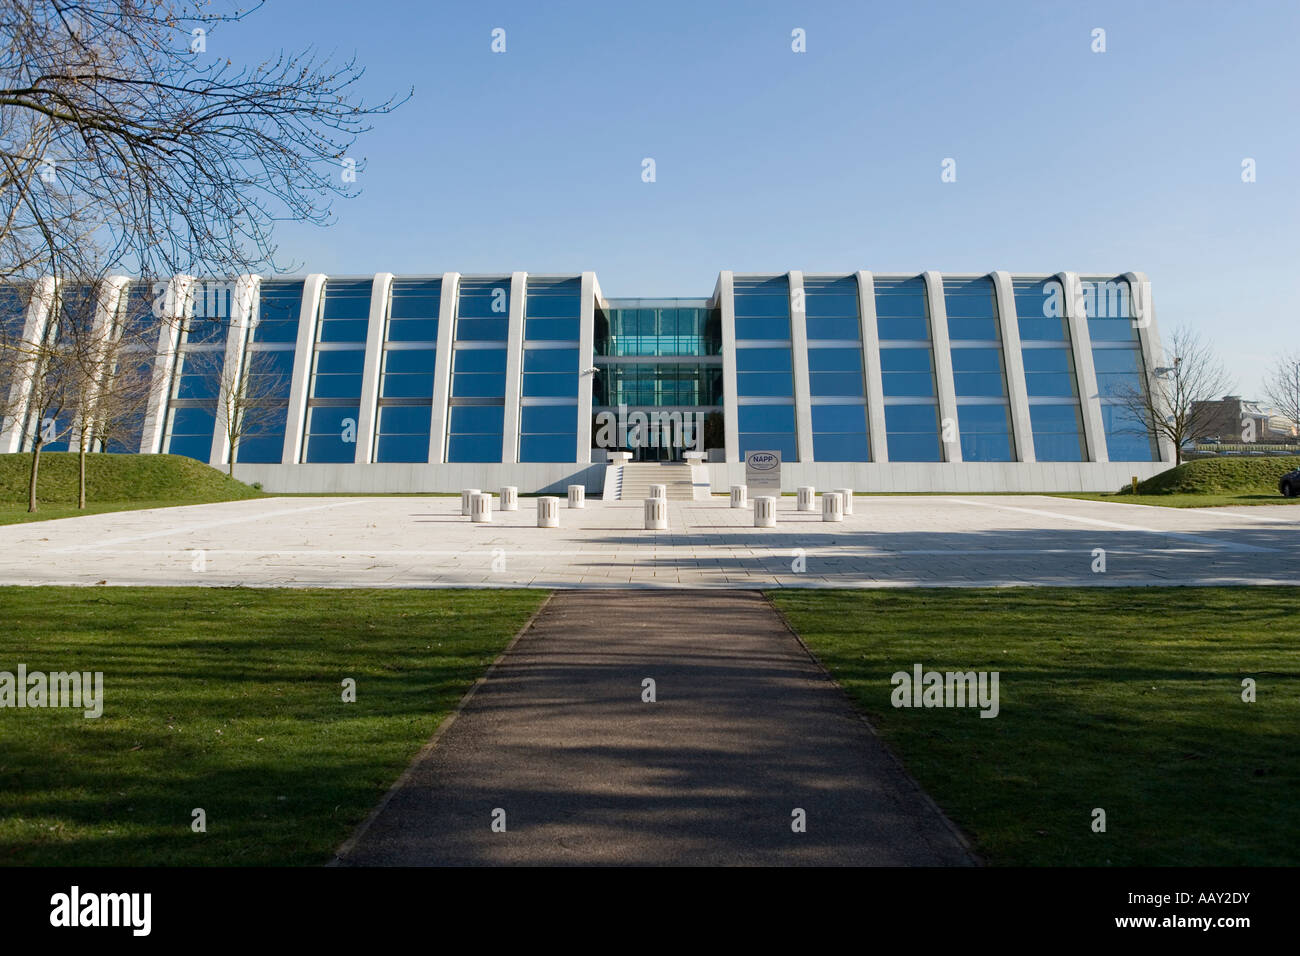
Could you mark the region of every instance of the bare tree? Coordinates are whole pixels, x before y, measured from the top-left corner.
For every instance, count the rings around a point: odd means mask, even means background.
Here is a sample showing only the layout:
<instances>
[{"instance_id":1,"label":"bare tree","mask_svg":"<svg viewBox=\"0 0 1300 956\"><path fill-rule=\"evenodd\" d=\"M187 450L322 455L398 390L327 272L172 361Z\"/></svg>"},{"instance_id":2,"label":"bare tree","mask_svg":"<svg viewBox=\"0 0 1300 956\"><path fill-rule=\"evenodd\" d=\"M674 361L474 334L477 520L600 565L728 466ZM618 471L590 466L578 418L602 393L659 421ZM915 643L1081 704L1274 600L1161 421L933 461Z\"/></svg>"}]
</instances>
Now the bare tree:
<instances>
[{"instance_id":1,"label":"bare tree","mask_svg":"<svg viewBox=\"0 0 1300 956\"><path fill-rule=\"evenodd\" d=\"M270 357L278 353L250 352L238 361L232 362L219 350L189 352L185 357L186 375L194 377L203 393L214 396L209 406L214 415L216 432L224 437L228 450L227 471L233 477L233 465L241 443L273 432L279 434L288 403L289 379L269 365Z\"/></svg>"},{"instance_id":2,"label":"bare tree","mask_svg":"<svg viewBox=\"0 0 1300 956\"><path fill-rule=\"evenodd\" d=\"M222 393L221 406L218 421L223 426L228 448L228 474L233 475L233 464L242 441L282 430L288 403L289 381L284 375L272 369L255 367L273 353L255 352L248 355L244 372L235 383L230 373L225 374L230 387Z\"/></svg>"},{"instance_id":3,"label":"bare tree","mask_svg":"<svg viewBox=\"0 0 1300 956\"><path fill-rule=\"evenodd\" d=\"M12 356L16 361L14 399L6 411L7 417L14 419L13 427L20 429L24 445L30 445L31 461L29 472L28 511L38 511L38 483L41 455L45 447L84 431L86 420L79 414L88 385L87 370L84 356L92 335L98 292L97 286L56 286L48 303L49 317L40 335L9 345Z\"/></svg>"},{"instance_id":4,"label":"bare tree","mask_svg":"<svg viewBox=\"0 0 1300 956\"><path fill-rule=\"evenodd\" d=\"M364 160L350 154L373 118L395 109L401 98L367 106L357 94L364 72L352 59L335 65L311 52L273 53L260 63L239 63L220 55L221 36L255 12L203 0L0 0L0 279L30 288L42 277L51 277L59 291L58 319L36 343L0 329L0 370L8 373L0 404L13 404L33 453L28 506L35 509L41 447L76 430L83 461L97 419L103 436L115 407L130 412L138 384L103 376L107 358L91 316L69 316L62 289L93 288L108 274L230 276L292 268L277 261L272 229L278 220L330 223L334 198L356 196Z\"/></svg>"},{"instance_id":5,"label":"bare tree","mask_svg":"<svg viewBox=\"0 0 1300 956\"><path fill-rule=\"evenodd\" d=\"M1175 328L1164 344L1164 364L1149 368L1142 366L1139 372L1139 387L1124 387L1116 397L1134 420L1143 423L1150 433L1173 444L1175 451L1175 464L1182 464L1182 446L1210 419L1213 412L1206 403L1230 390L1232 380L1210 346L1188 327Z\"/></svg>"},{"instance_id":6,"label":"bare tree","mask_svg":"<svg viewBox=\"0 0 1300 956\"><path fill-rule=\"evenodd\" d=\"M1292 426L1292 435L1300 433L1300 353L1294 352L1278 358L1265 379L1264 388L1265 397L1276 412Z\"/></svg>"},{"instance_id":7,"label":"bare tree","mask_svg":"<svg viewBox=\"0 0 1300 956\"><path fill-rule=\"evenodd\" d=\"M101 272L92 262L139 275L236 275L274 269L273 225L280 219L328 223L334 198L354 196L364 161L349 154L372 118L395 109L399 99L368 106L356 94L363 72L351 59L335 66L309 52L275 54L258 64L241 64L219 54L222 32L243 22L251 12L190 0L0 0L0 277L54 276L86 279Z\"/></svg>"},{"instance_id":8,"label":"bare tree","mask_svg":"<svg viewBox=\"0 0 1300 956\"><path fill-rule=\"evenodd\" d=\"M141 428L149 406L159 387L154 377L154 358L158 332L155 327L138 328L127 325L122 309L118 308L105 328L101 328L82 353L84 387L78 394L78 421L85 423L77 430L79 463L78 508L86 507L86 458L95 445L104 450Z\"/></svg>"}]
</instances>

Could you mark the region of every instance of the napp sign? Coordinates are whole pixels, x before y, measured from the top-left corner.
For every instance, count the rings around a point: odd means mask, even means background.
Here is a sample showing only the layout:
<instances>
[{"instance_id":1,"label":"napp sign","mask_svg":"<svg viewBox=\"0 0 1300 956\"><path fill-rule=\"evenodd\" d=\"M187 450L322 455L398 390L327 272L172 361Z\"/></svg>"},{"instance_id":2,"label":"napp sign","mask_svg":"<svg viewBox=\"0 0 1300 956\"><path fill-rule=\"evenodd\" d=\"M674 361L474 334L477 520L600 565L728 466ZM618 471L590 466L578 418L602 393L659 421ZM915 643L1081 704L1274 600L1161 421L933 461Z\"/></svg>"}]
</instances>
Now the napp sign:
<instances>
[{"instance_id":1,"label":"napp sign","mask_svg":"<svg viewBox=\"0 0 1300 956\"><path fill-rule=\"evenodd\" d=\"M765 493L777 496L781 495L781 451L748 451L745 460L745 481L751 496L760 493Z\"/></svg>"}]
</instances>

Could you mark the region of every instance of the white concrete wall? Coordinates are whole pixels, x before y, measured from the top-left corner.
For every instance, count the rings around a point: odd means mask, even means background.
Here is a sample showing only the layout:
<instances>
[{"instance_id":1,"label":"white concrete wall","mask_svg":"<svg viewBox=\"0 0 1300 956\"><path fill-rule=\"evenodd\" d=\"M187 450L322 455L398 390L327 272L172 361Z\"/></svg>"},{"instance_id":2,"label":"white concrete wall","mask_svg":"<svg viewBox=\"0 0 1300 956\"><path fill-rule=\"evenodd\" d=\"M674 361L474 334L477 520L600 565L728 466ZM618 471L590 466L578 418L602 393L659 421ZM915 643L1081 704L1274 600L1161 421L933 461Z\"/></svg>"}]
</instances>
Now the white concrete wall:
<instances>
[{"instance_id":1,"label":"white concrete wall","mask_svg":"<svg viewBox=\"0 0 1300 956\"><path fill-rule=\"evenodd\" d=\"M797 454L800 461L809 462L814 461L814 451L811 404L810 374L806 317L806 307L802 271L788 272L788 292L790 300L790 323Z\"/></svg>"},{"instance_id":2,"label":"white concrete wall","mask_svg":"<svg viewBox=\"0 0 1300 956\"><path fill-rule=\"evenodd\" d=\"M575 461L579 463L589 463L592 459L592 422L593 392L595 373L587 374L586 370L594 367L594 324L596 307L601 297L601 291L594 272L581 272L580 311L580 335L578 363L579 367Z\"/></svg>"},{"instance_id":3,"label":"white concrete wall","mask_svg":"<svg viewBox=\"0 0 1300 956\"><path fill-rule=\"evenodd\" d=\"M365 352L356 439L355 460L358 464L372 462L378 415L378 402L384 341L388 308L393 278L393 273L377 273L372 280L372 289Z\"/></svg>"},{"instance_id":4,"label":"white concrete wall","mask_svg":"<svg viewBox=\"0 0 1300 956\"><path fill-rule=\"evenodd\" d=\"M589 496L603 492L606 464L542 463L457 463L423 464L415 463L269 464L235 463L234 477L247 483L260 482L264 491L276 493L452 493L471 487L496 494L503 485L515 485L523 495L541 493L564 495L568 484L583 484Z\"/></svg>"},{"instance_id":5,"label":"white concrete wall","mask_svg":"<svg viewBox=\"0 0 1300 956\"><path fill-rule=\"evenodd\" d=\"M1030 408L1023 359L1013 281L1009 273L1000 270L992 274L996 303L996 311L1002 345L1002 352L1016 460L1023 462L1036 462L1036 455L1033 440Z\"/></svg>"},{"instance_id":6,"label":"white concrete wall","mask_svg":"<svg viewBox=\"0 0 1300 956\"><path fill-rule=\"evenodd\" d=\"M811 463L782 463L782 490L794 493L800 485L811 485L819 489L851 487L858 492L934 492L957 493L980 492L1038 492L1117 491L1128 484L1133 475L1143 480L1169 468L1169 462L1072 463L1032 462L852 463L815 462ZM710 463L705 466L710 471L712 494L728 493L731 484L745 483L744 463Z\"/></svg>"},{"instance_id":7,"label":"white concrete wall","mask_svg":"<svg viewBox=\"0 0 1300 956\"><path fill-rule=\"evenodd\" d=\"M728 270L720 273L715 293L715 297L719 303L722 338L723 391L725 445L728 462L739 463L738 387L734 303L734 273Z\"/></svg>"},{"instance_id":8,"label":"white concrete wall","mask_svg":"<svg viewBox=\"0 0 1300 956\"><path fill-rule=\"evenodd\" d=\"M937 398L941 429L941 440L949 422L955 431L953 440L941 441L942 452L946 463L961 463L962 459L954 374L947 320L946 301L941 274L935 271L926 271L923 276L927 292L927 304L929 315Z\"/></svg>"},{"instance_id":9,"label":"white concrete wall","mask_svg":"<svg viewBox=\"0 0 1300 956\"><path fill-rule=\"evenodd\" d=\"M525 317L527 272L513 272L511 278L509 308L509 316L503 421L502 463L516 463L518 459L521 413L520 406L522 375L523 346L525 334ZM524 493L522 485L519 490Z\"/></svg>"},{"instance_id":10,"label":"white concrete wall","mask_svg":"<svg viewBox=\"0 0 1300 956\"><path fill-rule=\"evenodd\" d=\"M305 280L300 309L298 334L287 410L282 462L288 464L297 463L302 452L308 409L308 401L317 332L316 328L321 299L328 278L323 274L310 274Z\"/></svg>"},{"instance_id":11,"label":"white concrete wall","mask_svg":"<svg viewBox=\"0 0 1300 956\"><path fill-rule=\"evenodd\" d=\"M0 437L0 453L17 453L26 445L25 432L38 359L40 342L43 342L55 299L56 285L53 277L42 277L35 285L26 310L22 342L31 352L14 361L14 370L7 407L10 413L4 420L4 427Z\"/></svg>"},{"instance_id":12,"label":"white concrete wall","mask_svg":"<svg viewBox=\"0 0 1300 956\"><path fill-rule=\"evenodd\" d=\"M242 387L245 373L245 353L248 335L260 290L260 276L244 275L237 280L234 291L225 351L219 379L219 387L209 465L215 468L224 468L228 463L231 450L229 416L240 411L239 393L234 390Z\"/></svg>"},{"instance_id":13,"label":"white concrete wall","mask_svg":"<svg viewBox=\"0 0 1300 956\"><path fill-rule=\"evenodd\" d=\"M445 458L449 417L449 401L452 365L454 355L453 336L458 304L460 273L448 272L443 274L440 290L440 306L437 342L435 356L435 372L431 414L429 463L442 463Z\"/></svg>"},{"instance_id":14,"label":"white concrete wall","mask_svg":"<svg viewBox=\"0 0 1300 956\"><path fill-rule=\"evenodd\" d=\"M165 434L169 403L173 384L172 379L176 363L176 354L181 342L186 304L192 293L193 277L178 275L170 279L165 296L165 315L161 317L158 342L155 355L152 385L142 429L140 453L161 453Z\"/></svg>"},{"instance_id":15,"label":"white concrete wall","mask_svg":"<svg viewBox=\"0 0 1300 956\"><path fill-rule=\"evenodd\" d=\"M873 274L867 271L858 271L857 276L859 300L859 315L868 421L868 438L870 449L870 457L873 462L888 462L887 432L885 420L880 348L878 333Z\"/></svg>"}]
</instances>

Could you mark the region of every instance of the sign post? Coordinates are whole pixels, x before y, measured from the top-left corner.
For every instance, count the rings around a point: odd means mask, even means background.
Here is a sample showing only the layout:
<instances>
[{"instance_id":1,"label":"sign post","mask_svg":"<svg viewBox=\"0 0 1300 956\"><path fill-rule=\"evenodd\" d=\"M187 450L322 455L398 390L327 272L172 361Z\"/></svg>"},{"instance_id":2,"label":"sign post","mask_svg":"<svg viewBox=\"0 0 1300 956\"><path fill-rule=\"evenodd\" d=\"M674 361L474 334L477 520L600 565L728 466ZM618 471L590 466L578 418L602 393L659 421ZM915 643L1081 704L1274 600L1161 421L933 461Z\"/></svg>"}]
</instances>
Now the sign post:
<instances>
[{"instance_id":1,"label":"sign post","mask_svg":"<svg viewBox=\"0 0 1300 956\"><path fill-rule=\"evenodd\" d=\"M745 477L750 497L761 495L781 496L781 468L782 460L780 451L748 451L745 457Z\"/></svg>"}]
</instances>

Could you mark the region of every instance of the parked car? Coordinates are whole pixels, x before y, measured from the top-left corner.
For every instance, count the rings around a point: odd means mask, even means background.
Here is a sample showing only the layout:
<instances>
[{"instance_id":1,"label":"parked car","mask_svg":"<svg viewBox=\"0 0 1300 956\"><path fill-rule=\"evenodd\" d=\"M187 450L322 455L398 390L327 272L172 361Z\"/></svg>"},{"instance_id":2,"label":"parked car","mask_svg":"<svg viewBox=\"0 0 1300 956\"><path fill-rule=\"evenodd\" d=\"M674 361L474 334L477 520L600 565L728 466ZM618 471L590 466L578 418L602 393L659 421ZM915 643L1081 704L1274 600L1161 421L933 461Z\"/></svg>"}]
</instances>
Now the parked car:
<instances>
[{"instance_id":1,"label":"parked car","mask_svg":"<svg viewBox=\"0 0 1300 956\"><path fill-rule=\"evenodd\" d=\"M1286 497L1294 497L1300 494L1300 468L1287 473L1280 478L1278 487L1281 494Z\"/></svg>"}]
</instances>

